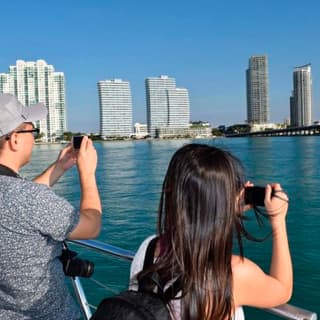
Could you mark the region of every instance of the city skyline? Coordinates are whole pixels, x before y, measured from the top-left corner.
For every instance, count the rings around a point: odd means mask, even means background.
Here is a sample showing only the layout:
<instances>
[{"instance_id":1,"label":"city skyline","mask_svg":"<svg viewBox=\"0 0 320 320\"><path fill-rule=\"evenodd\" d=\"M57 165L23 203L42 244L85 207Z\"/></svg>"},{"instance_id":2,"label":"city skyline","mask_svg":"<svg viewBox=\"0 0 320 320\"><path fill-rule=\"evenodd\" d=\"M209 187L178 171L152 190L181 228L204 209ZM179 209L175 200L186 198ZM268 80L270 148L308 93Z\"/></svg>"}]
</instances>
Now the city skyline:
<instances>
[{"instance_id":1,"label":"city skyline","mask_svg":"<svg viewBox=\"0 0 320 320\"><path fill-rule=\"evenodd\" d=\"M65 73L66 83L66 101L68 117L68 128L72 131L99 132L99 102L96 85L99 80L120 78L129 81L131 85L133 112L133 122L146 123L146 100L144 88L144 78L168 74L189 90L191 110L190 119L208 121L214 126L244 123L246 119L246 88L245 73L249 56L267 54L269 62L269 90L270 122L281 122L290 117L289 99L292 89L292 74L295 67L311 63L313 83L313 120L320 120L320 44L316 41L320 27L318 16L320 5L317 1L307 1L303 3L296 1L272 1L258 6L252 1L241 2L231 1L220 3L201 0L195 3L165 1L160 3L152 3L142 0L138 4L130 1L117 2L112 0L105 2L94 0L89 2L80 0L76 4L58 0L53 3L34 2L26 3L21 0L2 3L3 16L0 22L3 40L0 58L0 72L5 72L16 60L35 61L41 58ZM303 39L303 45L299 43L298 39Z\"/></svg>"},{"instance_id":2,"label":"city skyline","mask_svg":"<svg viewBox=\"0 0 320 320\"><path fill-rule=\"evenodd\" d=\"M65 82L64 73L55 71L55 67L43 60L31 61L17 60L15 65L10 65L8 74L0 72L0 93L9 93L15 95L22 104L27 106L41 102L48 108L48 113L46 118L35 123L39 129L41 134L43 134L43 140L48 141L55 141L56 137L61 137L67 130L67 118L65 102Z\"/></svg>"}]
</instances>

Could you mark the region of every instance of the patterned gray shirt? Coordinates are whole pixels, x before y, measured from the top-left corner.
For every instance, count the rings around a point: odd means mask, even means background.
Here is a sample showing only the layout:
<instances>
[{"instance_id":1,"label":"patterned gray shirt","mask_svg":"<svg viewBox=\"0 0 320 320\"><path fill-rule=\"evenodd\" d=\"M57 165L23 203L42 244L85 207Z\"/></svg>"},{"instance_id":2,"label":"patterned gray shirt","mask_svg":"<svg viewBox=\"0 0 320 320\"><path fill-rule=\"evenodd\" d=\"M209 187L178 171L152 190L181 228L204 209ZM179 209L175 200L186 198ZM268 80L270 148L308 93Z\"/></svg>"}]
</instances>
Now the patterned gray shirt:
<instances>
[{"instance_id":1,"label":"patterned gray shirt","mask_svg":"<svg viewBox=\"0 0 320 320\"><path fill-rule=\"evenodd\" d=\"M0 176L0 320L40 319L51 320L72 320L80 318L80 313L71 296L65 283L65 278L60 260L58 258L61 253L62 242L79 222L79 213L64 199L58 196L47 186L31 182L23 179L5 176Z\"/></svg>"}]
</instances>

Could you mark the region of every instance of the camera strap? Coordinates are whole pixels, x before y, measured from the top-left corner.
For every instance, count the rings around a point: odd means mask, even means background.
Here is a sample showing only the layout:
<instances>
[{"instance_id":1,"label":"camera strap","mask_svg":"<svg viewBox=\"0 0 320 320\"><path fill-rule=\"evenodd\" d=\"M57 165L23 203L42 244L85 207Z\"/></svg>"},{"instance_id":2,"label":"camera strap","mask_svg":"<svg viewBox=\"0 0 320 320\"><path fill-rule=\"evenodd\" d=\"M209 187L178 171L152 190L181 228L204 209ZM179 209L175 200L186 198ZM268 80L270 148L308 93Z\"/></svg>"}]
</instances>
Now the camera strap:
<instances>
[{"instance_id":1,"label":"camera strap","mask_svg":"<svg viewBox=\"0 0 320 320\"><path fill-rule=\"evenodd\" d=\"M62 262L68 262L66 261L73 259L76 255L77 257L78 253L69 249L65 241L63 241L63 247L61 255L59 258L61 261Z\"/></svg>"}]
</instances>

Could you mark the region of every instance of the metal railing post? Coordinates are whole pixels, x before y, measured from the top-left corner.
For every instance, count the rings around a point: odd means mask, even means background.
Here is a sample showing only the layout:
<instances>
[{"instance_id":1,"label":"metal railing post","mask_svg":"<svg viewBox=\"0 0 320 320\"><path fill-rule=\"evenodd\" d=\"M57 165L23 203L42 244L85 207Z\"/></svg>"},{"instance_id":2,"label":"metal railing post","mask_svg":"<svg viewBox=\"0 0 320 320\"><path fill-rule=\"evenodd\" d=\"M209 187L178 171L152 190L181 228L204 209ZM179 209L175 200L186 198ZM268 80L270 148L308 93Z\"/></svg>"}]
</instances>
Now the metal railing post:
<instances>
[{"instance_id":1,"label":"metal railing post","mask_svg":"<svg viewBox=\"0 0 320 320\"><path fill-rule=\"evenodd\" d=\"M92 313L85 295L80 279L77 277L71 277L71 279L75 294L80 306L84 316L85 320L89 320L91 318L92 314Z\"/></svg>"},{"instance_id":2,"label":"metal railing post","mask_svg":"<svg viewBox=\"0 0 320 320\"><path fill-rule=\"evenodd\" d=\"M303 309L289 304L285 304L276 307L267 309L262 309L265 311L273 314L279 317L286 318L284 319L301 320L317 320L317 314L308 310Z\"/></svg>"}]
</instances>

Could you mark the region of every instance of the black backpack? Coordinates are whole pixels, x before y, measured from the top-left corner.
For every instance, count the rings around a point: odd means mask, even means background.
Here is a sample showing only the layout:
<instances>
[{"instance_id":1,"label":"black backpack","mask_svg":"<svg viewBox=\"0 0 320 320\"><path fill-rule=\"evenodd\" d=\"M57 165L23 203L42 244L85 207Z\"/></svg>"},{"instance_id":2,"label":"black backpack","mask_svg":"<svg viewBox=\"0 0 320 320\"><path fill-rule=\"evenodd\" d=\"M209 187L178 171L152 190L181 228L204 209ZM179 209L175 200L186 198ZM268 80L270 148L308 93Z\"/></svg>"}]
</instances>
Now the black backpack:
<instances>
[{"instance_id":1,"label":"black backpack","mask_svg":"<svg viewBox=\"0 0 320 320\"><path fill-rule=\"evenodd\" d=\"M146 292L127 290L115 296L107 298L101 301L96 311L90 320L171 320L169 312L164 301L157 295L152 293Z\"/></svg>"},{"instance_id":2,"label":"black backpack","mask_svg":"<svg viewBox=\"0 0 320 320\"><path fill-rule=\"evenodd\" d=\"M90 320L171 320L170 312L167 306L168 294L173 297L179 290L178 281L176 281L164 292L158 281L157 273L153 273L149 276L148 276L138 283L138 291L129 290L121 292L117 295L103 299L100 303L96 311L93 315ZM152 239L147 248L143 268L143 270L152 265L154 258L155 245L156 245L158 238ZM150 283L157 288L157 294L145 288L150 287Z\"/></svg>"}]
</instances>

